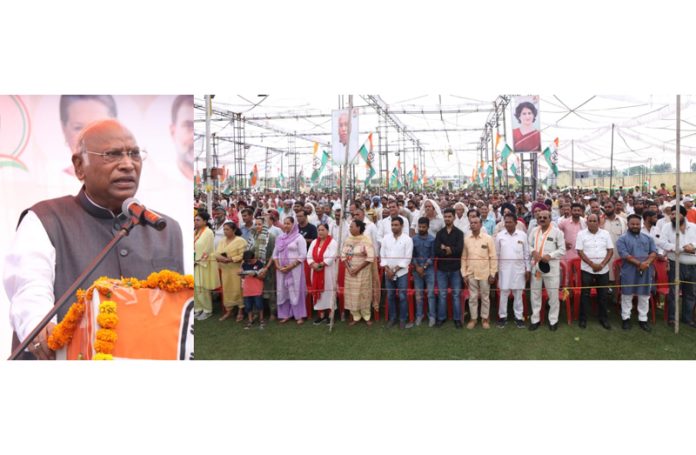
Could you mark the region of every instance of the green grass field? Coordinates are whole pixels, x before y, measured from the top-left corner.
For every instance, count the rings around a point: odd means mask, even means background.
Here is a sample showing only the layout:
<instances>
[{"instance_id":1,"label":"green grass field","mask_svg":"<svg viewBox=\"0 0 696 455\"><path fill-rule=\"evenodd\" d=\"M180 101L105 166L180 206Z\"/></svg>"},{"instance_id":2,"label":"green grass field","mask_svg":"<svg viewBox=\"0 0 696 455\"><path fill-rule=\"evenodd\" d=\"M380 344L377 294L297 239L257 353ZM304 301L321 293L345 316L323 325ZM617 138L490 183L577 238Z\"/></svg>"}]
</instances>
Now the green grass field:
<instances>
[{"instance_id":1,"label":"green grass field","mask_svg":"<svg viewBox=\"0 0 696 455\"><path fill-rule=\"evenodd\" d=\"M639 328L636 313L632 317L632 329L623 331L617 309L613 305L609 308L612 331L607 331L601 327L596 319L589 319L587 329L581 329L575 324L569 327L562 308L558 330L552 333L545 324L536 331L517 329L511 320L503 330L493 324L489 330L482 329L480 323L474 330L456 329L450 320L441 329L427 327L427 323L411 329L386 328L383 320L377 321L369 328L362 322L350 328L346 322L336 322L331 334L327 325L313 326L311 320L299 327L292 320L283 326L273 321L260 331L257 325L246 331L243 324L228 320L219 322L219 312L213 318L195 323L195 360L233 359L238 360L472 360L512 360L527 359L550 360L643 360L696 359L696 330L683 324L678 335L662 321L662 310L657 311L657 323L649 334Z\"/></svg>"}]
</instances>

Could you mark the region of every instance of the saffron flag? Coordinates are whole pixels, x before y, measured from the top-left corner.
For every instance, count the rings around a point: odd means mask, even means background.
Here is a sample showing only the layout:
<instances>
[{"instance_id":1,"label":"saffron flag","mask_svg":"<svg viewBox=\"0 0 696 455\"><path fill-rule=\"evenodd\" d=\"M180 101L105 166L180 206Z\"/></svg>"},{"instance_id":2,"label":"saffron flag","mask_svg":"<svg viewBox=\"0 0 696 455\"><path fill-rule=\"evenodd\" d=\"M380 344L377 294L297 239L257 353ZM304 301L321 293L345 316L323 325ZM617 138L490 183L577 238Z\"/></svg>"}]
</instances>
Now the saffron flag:
<instances>
[{"instance_id":1,"label":"saffron flag","mask_svg":"<svg viewBox=\"0 0 696 455\"><path fill-rule=\"evenodd\" d=\"M250 184L252 187L256 186L256 185L258 181L258 169L256 164L254 164L252 172L250 174Z\"/></svg>"}]
</instances>

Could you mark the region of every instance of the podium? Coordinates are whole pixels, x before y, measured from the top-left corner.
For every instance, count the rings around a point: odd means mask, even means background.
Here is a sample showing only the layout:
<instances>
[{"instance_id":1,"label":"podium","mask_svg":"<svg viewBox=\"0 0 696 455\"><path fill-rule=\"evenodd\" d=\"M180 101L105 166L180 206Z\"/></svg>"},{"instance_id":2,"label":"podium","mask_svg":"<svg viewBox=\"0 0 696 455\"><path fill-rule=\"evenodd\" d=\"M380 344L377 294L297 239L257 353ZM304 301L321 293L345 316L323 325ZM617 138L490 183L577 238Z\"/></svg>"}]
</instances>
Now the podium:
<instances>
[{"instance_id":1,"label":"podium","mask_svg":"<svg viewBox=\"0 0 696 455\"><path fill-rule=\"evenodd\" d=\"M193 276L183 276L166 270L149 275L148 280L99 278L87 291L77 291L78 299L64 320L70 320L71 311L79 310L82 314L72 331L67 329L63 332L72 332L61 349L56 351L57 360L128 359L170 360L193 360L194 340Z\"/></svg>"}]
</instances>

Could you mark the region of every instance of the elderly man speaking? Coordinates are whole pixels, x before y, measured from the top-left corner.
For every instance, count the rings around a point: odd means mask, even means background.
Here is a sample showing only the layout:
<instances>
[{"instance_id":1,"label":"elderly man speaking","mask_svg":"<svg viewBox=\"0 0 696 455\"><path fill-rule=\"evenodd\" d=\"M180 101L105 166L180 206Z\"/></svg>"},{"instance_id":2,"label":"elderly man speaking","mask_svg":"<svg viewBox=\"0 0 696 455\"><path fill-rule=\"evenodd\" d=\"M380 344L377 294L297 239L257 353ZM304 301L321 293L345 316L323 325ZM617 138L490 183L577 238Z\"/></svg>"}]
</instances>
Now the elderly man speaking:
<instances>
[{"instance_id":1,"label":"elderly man speaking","mask_svg":"<svg viewBox=\"0 0 696 455\"><path fill-rule=\"evenodd\" d=\"M25 338L52 308L54 304L105 245L114 237L128 218L121 211L123 202L136 194L146 152L140 149L132 133L116 120L110 119L94 123L83 129L78 137L72 157L75 174L84 184L78 194L39 202L21 214L13 244L6 258L4 284L11 303L10 318L16 337L13 341L14 345ZM152 229L136 228L114 248L84 282L91 283L101 276L146 278L151 272L166 269L184 273L181 229L175 220L163 215L168 227L161 233ZM29 350L37 359L54 359L56 354L47 347L47 339L54 326L52 322L31 343ZM58 313L58 320L62 319L67 311L67 307Z\"/></svg>"}]
</instances>

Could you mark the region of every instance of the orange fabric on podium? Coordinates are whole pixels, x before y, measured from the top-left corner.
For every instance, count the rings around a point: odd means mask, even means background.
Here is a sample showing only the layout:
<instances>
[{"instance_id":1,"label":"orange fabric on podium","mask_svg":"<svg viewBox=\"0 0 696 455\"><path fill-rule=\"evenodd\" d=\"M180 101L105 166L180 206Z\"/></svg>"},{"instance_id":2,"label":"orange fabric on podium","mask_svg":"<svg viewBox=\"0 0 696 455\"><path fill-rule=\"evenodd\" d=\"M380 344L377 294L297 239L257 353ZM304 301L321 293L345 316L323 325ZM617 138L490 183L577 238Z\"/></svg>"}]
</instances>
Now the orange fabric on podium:
<instances>
[{"instance_id":1,"label":"orange fabric on podium","mask_svg":"<svg viewBox=\"0 0 696 455\"><path fill-rule=\"evenodd\" d=\"M67 347L66 355L68 360L80 359L80 353L85 360L92 359L95 353L93 349L96 333L99 327L96 321L100 302L110 300L116 302L119 322L115 330L118 336L113 353L114 359L186 360L193 355L193 289L186 289L173 293L158 289L143 288L139 289L123 286L113 286L111 297L106 297L95 291L91 302L86 302L85 316L76 331L71 342Z\"/></svg>"}]
</instances>

